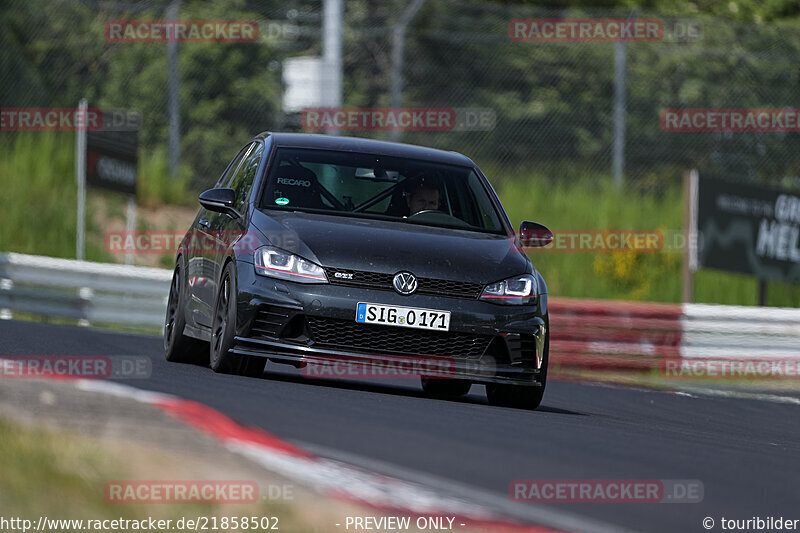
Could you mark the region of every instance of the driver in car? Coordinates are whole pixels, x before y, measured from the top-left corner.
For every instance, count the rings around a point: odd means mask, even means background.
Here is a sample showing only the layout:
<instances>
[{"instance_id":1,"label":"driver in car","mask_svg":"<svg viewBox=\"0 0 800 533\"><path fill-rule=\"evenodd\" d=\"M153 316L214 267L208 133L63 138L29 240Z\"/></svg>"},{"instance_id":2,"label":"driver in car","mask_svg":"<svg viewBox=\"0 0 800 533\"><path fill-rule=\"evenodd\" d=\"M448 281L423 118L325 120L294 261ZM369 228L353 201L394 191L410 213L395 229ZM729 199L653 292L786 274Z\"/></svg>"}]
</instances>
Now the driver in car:
<instances>
[{"instance_id":1,"label":"driver in car","mask_svg":"<svg viewBox=\"0 0 800 533\"><path fill-rule=\"evenodd\" d=\"M439 205L440 195L438 187L429 180L421 179L410 188L406 195L406 199L409 210L409 216L413 215L422 211L431 210L439 210Z\"/></svg>"}]
</instances>

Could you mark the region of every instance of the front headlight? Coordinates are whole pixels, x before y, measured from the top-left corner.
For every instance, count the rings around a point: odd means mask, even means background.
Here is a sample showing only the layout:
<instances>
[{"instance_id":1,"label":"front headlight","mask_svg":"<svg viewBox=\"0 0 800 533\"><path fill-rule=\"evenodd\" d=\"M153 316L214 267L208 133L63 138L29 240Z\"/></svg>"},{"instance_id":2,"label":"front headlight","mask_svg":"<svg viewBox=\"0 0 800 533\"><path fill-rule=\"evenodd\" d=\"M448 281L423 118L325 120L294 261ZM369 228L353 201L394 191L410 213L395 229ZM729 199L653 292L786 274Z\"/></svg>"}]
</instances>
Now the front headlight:
<instances>
[{"instance_id":1,"label":"front headlight","mask_svg":"<svg viewBox=\"0 0 800 533\"><path fill-rule=\"evenodd\" d=\"M327 283L327 278L324 270L321 266L290 253L271 246L260 247L255 253L254 264L256 273L264 276L302 283Z\"/></svg>"},{"instance_id":2,"label":"front headlight","mask_svg":"<svg viewBox=\"0 0 800 533\"><path fill-rule=\"evenodd\" d=\"M480 297L481 300L490 301L501 304L527 304L533 302L538 295L538 283L536 277L529 274L525 274L487 285L484 289Z\"/></svg>"}]
</instances>

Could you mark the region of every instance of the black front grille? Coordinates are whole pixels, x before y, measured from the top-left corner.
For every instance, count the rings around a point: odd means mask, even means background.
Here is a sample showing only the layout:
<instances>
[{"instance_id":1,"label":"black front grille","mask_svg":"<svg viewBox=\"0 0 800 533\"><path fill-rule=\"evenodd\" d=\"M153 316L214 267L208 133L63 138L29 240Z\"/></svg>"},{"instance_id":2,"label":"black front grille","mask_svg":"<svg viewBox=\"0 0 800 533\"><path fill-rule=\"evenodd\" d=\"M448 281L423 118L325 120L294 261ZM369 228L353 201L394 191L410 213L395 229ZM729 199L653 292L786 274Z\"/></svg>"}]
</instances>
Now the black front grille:
<instances>
[{"instance_id":1,"label":"black front grille","mask_svg":"<svg viewBox=\"0 0 800 533\"><path fill-rule=\"evenodd\" d=\"M393 290L393 274L387 274L365 271L338 269L327 269L329 283L337 285L384 290ZM484 286L480 284L430 278L418 278L418 287L415 294L470 299L475 299L479 297Z\"/></svg>"},{"instance_id":2,"label":"black front grille","mask_svg":"<svg viewBox=\"0 0 800 533\"><path fill-rule=\"evenodd\" d=\"M315 345L322 347L338 348L367 353L384 354L403 354L449 356L459 358L478 358L484 353L493 337L489 335L480 335L464 333L430 331L392 326L384 326L368 324L361 324L347 320L308 316L307 318Z\"/></svg>"},{"instance_id":3,"label":"black front grille","mask_svg":"<svg viewBox=\"0 0 800 533\"><path fill-rule=\"evenodd\" d=\"M440 296L449 296L463 298L475 299L479 297L483 289L483 285L455 281L426 278L422 278L418 280L419 286L417 292L421 294Z\"/></svg>"},{"instance_id":4,"label":"black front grille","mask_svg":"<svg viewBox=\"0 0 800 533\"><path fill-rule=\"evenodd\" d=\"M329 283L337 285L392 290L393 275L364 271L336 269L326 269L328 276ZM337 277L337 273L341 276L347 277Z\"/></svg>"}]
</instances>

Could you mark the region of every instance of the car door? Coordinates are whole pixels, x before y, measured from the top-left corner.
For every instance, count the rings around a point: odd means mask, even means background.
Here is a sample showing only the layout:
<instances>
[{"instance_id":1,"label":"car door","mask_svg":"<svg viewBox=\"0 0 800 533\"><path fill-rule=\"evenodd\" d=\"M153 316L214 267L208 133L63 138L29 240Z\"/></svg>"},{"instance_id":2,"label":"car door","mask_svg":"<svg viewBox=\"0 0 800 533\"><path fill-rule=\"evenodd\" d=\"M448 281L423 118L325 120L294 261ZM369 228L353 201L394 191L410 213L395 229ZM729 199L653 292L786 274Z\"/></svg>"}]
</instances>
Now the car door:
<instances>
[{"instance_id":1,"label":"car door","mask_svg":"<svg viewBox=\"0 0 800 533\"><path fill-rule=\"evenodd\" d=\"M186 264L189 296L187 304L188 318L188 323L192 325L210 328L214 300L216 293L216 281L219 274L216 264L216 257L217 234L220 223L218 213L201 207L191 227ZM214 188L228 187L247 152L252 148L253 143L249 143L236 155L218 181Z\"/></svg>"}]
</instances>

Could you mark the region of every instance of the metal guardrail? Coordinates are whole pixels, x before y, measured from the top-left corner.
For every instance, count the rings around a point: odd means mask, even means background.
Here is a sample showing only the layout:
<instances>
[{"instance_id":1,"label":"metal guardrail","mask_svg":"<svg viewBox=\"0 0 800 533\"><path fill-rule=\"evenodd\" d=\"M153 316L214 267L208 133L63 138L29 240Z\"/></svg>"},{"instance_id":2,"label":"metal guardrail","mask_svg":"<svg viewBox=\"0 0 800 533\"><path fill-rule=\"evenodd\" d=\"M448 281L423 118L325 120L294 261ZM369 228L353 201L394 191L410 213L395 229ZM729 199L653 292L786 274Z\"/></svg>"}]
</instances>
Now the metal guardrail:
<instances>
[{"instance_id":1,"label":"metal guardrail","mask_svg":"<svg viewBox=\"0 0 800 533\"><path fill-rule=\"evenodd\" d=\"M81 325L102 324L116 324L134 327L157 327L163 324L172 272L165 269L98 263L12 253L0 253L0 318L12 318L15 312L45 317L54 317L75 320Z\"/></svg>"},{"instance_id":2,"label":"metal guardrail","mask_svg":"<svg viewBox=\"0 0 800 533\"><path fill-rule=\"evenodd\" d=\"M665 304L553 298L550 305L551 343L551 361L557 365L569 367L630 370L657 368L668 358L743 360L800 360L800 308L773 308L703 304Z\"/></svg>"},{"instance_id":3,"label":"metal guardrail","mask_svg":"<svg viewBox=\"0 0 800 533\"><path fill-rule=\"evenodd\" d=\"M551 350L553 363L644 368L657 366L662 358L752 358L775 359L800 358L800 309L768 308L698 304L666 304L551 298ZM0 318L10 318L16 313L77 320L79 324L115 324L133 327L160 327L163 323L172 271L164 269L88 262L12 253L0 253Z\"/></svg>"},{"instance_id":4,"label":"metal guardrail","mask_svg":"<svg viewBox=\"0 0 800 533\"><path fill-rule=\"evenodd\" d=\"M746 307L702 304L682 304L682 356L698 358L757 359L767 358L774 359L800 359L800 309L794 308Z\"/></svg>"}]
</instances>

